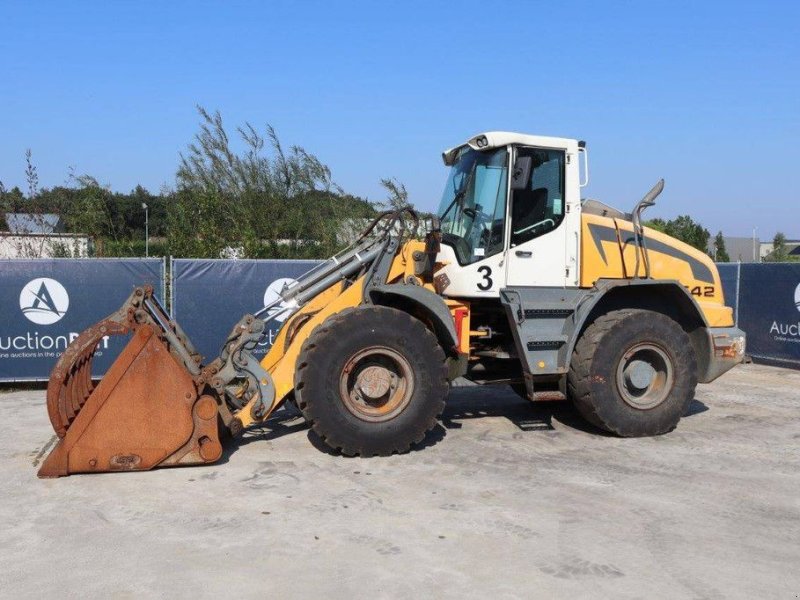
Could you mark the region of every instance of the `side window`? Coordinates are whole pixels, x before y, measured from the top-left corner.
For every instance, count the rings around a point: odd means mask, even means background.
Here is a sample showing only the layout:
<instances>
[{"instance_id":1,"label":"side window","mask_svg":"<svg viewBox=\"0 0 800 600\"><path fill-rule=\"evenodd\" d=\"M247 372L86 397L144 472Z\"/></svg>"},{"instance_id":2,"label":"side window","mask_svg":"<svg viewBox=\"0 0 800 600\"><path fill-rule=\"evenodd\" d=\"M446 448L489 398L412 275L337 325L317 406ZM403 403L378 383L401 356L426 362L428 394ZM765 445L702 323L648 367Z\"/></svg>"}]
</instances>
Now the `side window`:
<instances>
[{"instance_id":1,"label":"side window","mask_svg":"<svg viewBox=\"0 0 800 600\"><path fill-rule=\"evenodd\" d=\"M516 246L534 238L545 234L559 226L564 217L564 151L527 148L519 148L517 156L530 156L532 160L532 167L529 181L524 188L515 190L513 194L511 224L511 247Z\"/></svg>"}]
</instances>

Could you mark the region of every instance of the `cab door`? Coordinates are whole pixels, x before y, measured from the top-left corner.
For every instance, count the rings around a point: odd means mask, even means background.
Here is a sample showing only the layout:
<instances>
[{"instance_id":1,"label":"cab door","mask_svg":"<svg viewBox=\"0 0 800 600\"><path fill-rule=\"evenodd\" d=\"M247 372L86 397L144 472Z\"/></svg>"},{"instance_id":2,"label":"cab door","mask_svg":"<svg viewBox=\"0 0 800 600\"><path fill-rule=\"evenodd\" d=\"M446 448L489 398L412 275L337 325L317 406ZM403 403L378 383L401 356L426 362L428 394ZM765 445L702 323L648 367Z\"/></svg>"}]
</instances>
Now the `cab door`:
<instances>
[{"instance_id":1,"label":"cab door","mask_svg":"<svg viewBox=\"0 0 800 600\"><path fill-rule=\"evenodd\" d=\"M453 206L451 211L444 210L450 217L437 261L445 266L437 271L438 276L446 278L448 282L443 292L446 296L460 298L497 298L505 286L506 266L508 167L511 155L510 147L502 147L490 151L473 153L473 160L463 172L457 175L457 180L448 183L446 190L451 186L454 194L462 192L462 207ZM448 205L458 201L452 195Z\"/></svg>"},{"instance_id":2,"label":"cab door","mask_svg":"<svg viewBox=\"0 0 800 600\"><path fill-rule=\"evenodd\" d=\"M517 147L511 184L511 203L509 213L507 273L506 286L531 286L560 287L574 285L576 281L577 239L572 240L567 223L574 219L567 219L572 203L568 205L566 195L567 161L573 159L565 149L556 149Z\"/></svg>"}]
</instances>

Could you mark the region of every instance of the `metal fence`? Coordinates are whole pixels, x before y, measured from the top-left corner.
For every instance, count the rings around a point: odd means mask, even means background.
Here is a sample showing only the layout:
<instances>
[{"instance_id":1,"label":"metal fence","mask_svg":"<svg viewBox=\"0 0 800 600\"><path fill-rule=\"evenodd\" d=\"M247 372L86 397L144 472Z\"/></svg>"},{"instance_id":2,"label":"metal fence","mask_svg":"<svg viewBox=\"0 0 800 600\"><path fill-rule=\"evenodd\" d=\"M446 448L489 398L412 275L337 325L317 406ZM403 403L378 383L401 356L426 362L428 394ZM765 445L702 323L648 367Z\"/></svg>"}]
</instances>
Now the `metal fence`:
<instances>
[{"instance_id":1,"label":"metal fence","mask_svg":"<svg viewBox=\"0 0 800 600\"><path fill-rule=\"evenodd\" d=\"M208 359L216 357L231 329L243 315L254 312L276 299L284 284L295 279L319 263L308 260L277 260L171 259L171 314L179 323L199 352ZM260 358L268 351L282 322L280 316L267 331L263 342L252 354Z\"/></svg>"},{"instance_id":2,"label":"metal fence","mask_svg":"<svg viewBox=\"0 0 800 600\"><path fill-rule=\"evenodd\" d=\"M46 380L58 357L71 340L85 328L115 311L137 285L151 283L161 298L168 288L170 312L180 323L200 352L207 358L216 357L231 328L243 314L254 312L275 298L286 281L296 278L316 265L317 261L259 260L170 259L168 279L166 259L13 259L0 261L0 382ZM756 361L800 368L800 263L740 264L723 263L718 265L727 304L733 307L736 323L748 334L748 353ZM94 367L94 376L102 376L125 342L125 338L118 337L102 341ZM255 354L262 356L270 348L281 322L275 322Z\"/></svg>"},{"instance_id":3,"label":"metal fence","mask_svg":"<svg viewBox=\"0 0 800 600\"><path fill-rule=\"evenodd\" d=\"M87 327L115 311L130 294L134 286L146 283L152 284L158 295L163 298L165 275L165 261L161 259L9 259L0 261L0 381L27 381L46 380L57 359L69 343ZM93 362L96 376L103 375L127 340L120 337L103 339Z\"/></svg>"},{"instance_id":4,"label":"metal fence","mask_svg":"<svg viewBox=\"0 0 800 600\"><path fill-rule=\"evenodd\" d=\"M719 267L726 303L734 308L735 322L747 335L747 353L754 361L796 368L800 368L800 263L720 263Z\"/></svg>"}]
</instances>

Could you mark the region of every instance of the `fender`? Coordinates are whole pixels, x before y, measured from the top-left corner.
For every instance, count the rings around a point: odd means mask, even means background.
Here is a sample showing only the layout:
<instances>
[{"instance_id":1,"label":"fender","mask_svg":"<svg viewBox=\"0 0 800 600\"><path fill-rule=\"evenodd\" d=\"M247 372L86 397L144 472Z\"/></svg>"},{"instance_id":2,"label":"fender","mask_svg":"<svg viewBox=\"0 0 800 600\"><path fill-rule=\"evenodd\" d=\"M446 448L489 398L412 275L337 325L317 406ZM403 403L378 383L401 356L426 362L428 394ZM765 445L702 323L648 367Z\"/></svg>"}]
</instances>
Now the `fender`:
<instances>
[{"instance_id":1,"label":"fender","mask_svg":"<svg viewBox=\"0 0 800 600\"><path fill-rule=\"evenodd\" d=\"M458 344L454 321L449 309L441 296L421 286L401 283L372 286L367 293L372 304L394 307L407 312L422 314L428 318L440 343L448 354L453 354Z\"/></svg>"},{"instance_id":2,"label":"fender","mask_svg":"<svg viewBox=\"0 0 800 600\"><path fill-rule=\"evenodd\" d=\"M519 356L524 357L523 368L531 375L562 375L568 372L572 353L584 329L599 315L616 309L635 308L649 309L672 315L688 331L699 357L707 354L707 337L708 325L700 307L683 286L676 280L618 279L599 279L593 288L540 288L510 287L501 291L501 303L505 306ZM531 334L550 341L549 347L529 347Z\"/></svg>"},{"instance_id":3,"label":"fender","mask_svg":"<svg viewBox=\"0 0 800 600\"><path fill-rule=\"evenodd\" d=\"M590 323L589 317L593 315L594 309L604 301L609 301L609 310L620 308L647 308L659 303L674 302L678 311L697 327L708 328L708 323L702 310L696 301L680 282L675 280L633 279L600 279L596 283L578 303L571 323L567 324L569 340L564 357L566 366L583 329ZM615 306L613 295L620 297L620 306ZM639 297L631 303L631 293ZM621 291L626 288L630 288L628 294Z\"/></svg>"}]
</instances>

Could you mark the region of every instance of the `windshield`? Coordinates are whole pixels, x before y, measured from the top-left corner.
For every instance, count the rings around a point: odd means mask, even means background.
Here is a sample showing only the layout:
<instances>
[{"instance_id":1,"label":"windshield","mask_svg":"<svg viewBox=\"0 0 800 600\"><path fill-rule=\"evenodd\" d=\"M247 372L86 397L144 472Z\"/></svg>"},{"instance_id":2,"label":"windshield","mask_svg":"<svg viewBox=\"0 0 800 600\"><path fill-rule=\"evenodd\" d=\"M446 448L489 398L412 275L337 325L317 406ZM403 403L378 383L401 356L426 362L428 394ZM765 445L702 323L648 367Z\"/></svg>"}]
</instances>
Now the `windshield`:
<instances>
[{"instance_id":1,"label":"windshield","mask_svg":"<svg viewBox=\"0 0 800 600\"><path fill-rule=\"evenodd\" d=\"M476 151L466 146L461 152L452 167L443 193L438 212L444 241L454 247L460 265L472 263L502 251L507 191L507 168L508 154L505 148L487 152Z\"/></svg>"}]
</instances>

